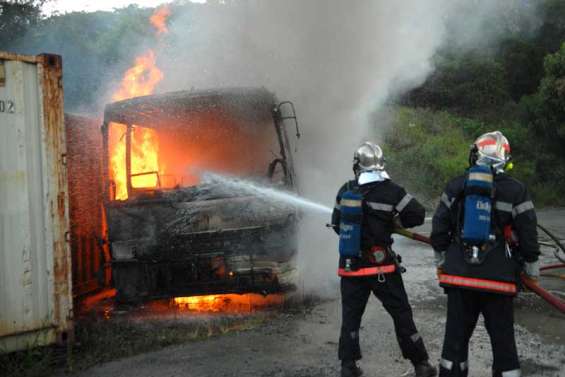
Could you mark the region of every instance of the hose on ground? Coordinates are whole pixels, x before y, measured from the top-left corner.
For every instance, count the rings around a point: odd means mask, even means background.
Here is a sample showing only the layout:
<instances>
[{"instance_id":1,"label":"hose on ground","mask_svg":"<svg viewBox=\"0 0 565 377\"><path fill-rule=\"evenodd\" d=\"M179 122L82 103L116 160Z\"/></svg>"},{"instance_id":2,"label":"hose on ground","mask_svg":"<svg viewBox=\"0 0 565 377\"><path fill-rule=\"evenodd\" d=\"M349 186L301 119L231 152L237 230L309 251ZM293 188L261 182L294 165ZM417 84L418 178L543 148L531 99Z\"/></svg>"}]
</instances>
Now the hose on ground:
<instances>
[{"instance_id":1,"label":"hose on ground","mask_svg":"<svg viewBox=\"0 0 565 377\"><path fill-rule=\"evenodd\" d=\"M565 263L561 264L558 264L543 266L540 269L541 272L554 269L560 269L565 268ZM565 280L565 274L549 273L545 272L547 273L542 273L541 276L558 278L564 280Z\"/></svg>"},{"instance_id":2,"label":"hose on ground","mask_svg":"<svg viewBox=\"0 0 565 377\"><path fill-rule=\"evenodd\" d=\"M530 278L522 273L521 276L521 280L524 286L535 293L548 303L565 315L565 301L546 290L539 285L537 281ZM431 241L430 238L410 231L402 228L397 228L393 232L408 238L431 245ZM540 268L540 270L549 270L547 269L559 268L555 266L565 267L565 265L551 265ZM562 248L562 246L559 242L559 247ZM553 239L554 236L549 236Z\"/></svg>"},{"instance_id":3,"label":"hose on ground","mask_svg":"<svg viewBox=\"0 0 565 377\"><path fill-rule=\"evenodd\" d=\"M556 247L554 251L554 254L556 258L560 261L565 264L565 247L561 242L558 237L557 237L545 227L537 223L537 227L540 229L555 243Z\"/></svg>"}]
</instances>

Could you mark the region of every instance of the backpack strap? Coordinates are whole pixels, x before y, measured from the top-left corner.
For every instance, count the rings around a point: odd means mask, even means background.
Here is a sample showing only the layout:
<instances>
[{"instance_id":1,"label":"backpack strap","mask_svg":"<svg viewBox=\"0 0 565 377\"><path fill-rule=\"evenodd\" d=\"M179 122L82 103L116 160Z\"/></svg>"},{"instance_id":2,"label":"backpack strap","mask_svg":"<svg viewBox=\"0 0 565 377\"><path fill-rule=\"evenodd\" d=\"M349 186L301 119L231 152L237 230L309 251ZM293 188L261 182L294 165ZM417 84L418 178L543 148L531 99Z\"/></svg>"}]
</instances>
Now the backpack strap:
<instances>
[{"instance_id":1,"label":"backpack strap","mask_svg":"<svg viewBox=\"0 0 565 377\"><path fill-rule=\"evenodd\" d=\"M496 185L493 179L493 185L491 202L492 204L491 223L494 229L495 236L499 237L502 236L506 240L506 232L507 232L504 228L503 224L501 222L496 209L496 202L497 204L496 195Z\"/></svg>"},{"instance_id":2,"label":"backpack strap","mask_svg":"<svg viewBox=\"0 0 565 377\"><path fill-rule=\"evenodd\" d=\"M453 200L452 206L455 205L457 210L456 213L456 233L454 237L457 243L462 244L461 235L463 228L464 207L465 187L466 187L469 174L467 170L466 177L462 190L457 194Z\"/></svg>"}]
</instances>

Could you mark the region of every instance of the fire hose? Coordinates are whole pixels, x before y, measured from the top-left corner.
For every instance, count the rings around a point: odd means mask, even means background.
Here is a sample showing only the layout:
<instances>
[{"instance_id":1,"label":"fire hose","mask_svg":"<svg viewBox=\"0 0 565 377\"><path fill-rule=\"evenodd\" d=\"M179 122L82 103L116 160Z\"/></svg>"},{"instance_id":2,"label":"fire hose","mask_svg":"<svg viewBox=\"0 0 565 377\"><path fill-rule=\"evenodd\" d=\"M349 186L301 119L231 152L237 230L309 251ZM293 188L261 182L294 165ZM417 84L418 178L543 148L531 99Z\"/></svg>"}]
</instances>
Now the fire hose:
<instances>
[{"instance_id":1,"label":"fire hose","mask_svg":"<svg viewBox=\"0 0 565 377\"><path fill-rule=\"evenodd\" d=\"M524 286L535 293L548 303L565 315L565 300L562 299L551 293L539 285L536 280L530 278L523 273L520 276ZM431 240L427 237L402 228L397 228L393 232L411 239L431 245ZM565 264L558 264L556 265L545 266L539 269L541 271L565 267ZM546 232L555 242L556 237ZM562 244L558 241L556 242L558 247L562 248ZM561 250L565 252L565 248ZM543 231L545 229L540 227Z\"/></svg>"},{"instance_id":2,"label":"fire hose","mask_svg":"<svg viewBox=\"0 0 565 377\"><path fill-rule=\"evenodd\" d=\"M542 230L555 244L556 245L554 253L555 257L563 263L565 264L565 247L564 246L559 239L546 228L543 226L539 224L537 224L538 228ZM559 251L564 254L563 256L560 255Z\"/></svg>"}]
</instances>

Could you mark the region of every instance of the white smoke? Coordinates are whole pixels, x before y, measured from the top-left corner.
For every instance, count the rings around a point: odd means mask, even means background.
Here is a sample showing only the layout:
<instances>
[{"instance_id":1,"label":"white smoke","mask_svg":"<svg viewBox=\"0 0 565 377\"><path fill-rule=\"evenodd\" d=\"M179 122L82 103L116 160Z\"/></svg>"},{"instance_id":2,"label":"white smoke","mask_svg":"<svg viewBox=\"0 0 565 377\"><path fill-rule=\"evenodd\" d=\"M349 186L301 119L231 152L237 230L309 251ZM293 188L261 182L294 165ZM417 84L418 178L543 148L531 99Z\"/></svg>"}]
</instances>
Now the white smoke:
<instances>
[{"instance_id":1,"label":"white smoke","mask_svg":"<svg viewBox=\"0 0 565 377\"><path fill-rule=\"evenodd\" d=\"M185 14L174 14L166 44L159 53L159 64L166 74L159 91L181 90L233 86L263 86L276 93L279 99L288 99L295 103L303 137L296 143L297 151L295 158L301 194L316 201L332 205L338 188L351 177L352 152L359 143L368 136L378 140L380 131L388 126L384 122L372 127L368 116L382 109L390 94L408 90L422 83L432 70L431 58L446 39L446 21L460 23L459 30L471 44L480 38L480 18L497 10L492 1L476 1L476 13L459 14L463 0L436 0L432 1L410 0L325 0L249 0L194 6ZM337 260L336 236L323 225L331 219L310 215L303 221L299 259L304 279L303 285L309 291L322 292L333 285ZM294 132L288 128L289 137L294 140Z\"/></svg>"}]
</instances>

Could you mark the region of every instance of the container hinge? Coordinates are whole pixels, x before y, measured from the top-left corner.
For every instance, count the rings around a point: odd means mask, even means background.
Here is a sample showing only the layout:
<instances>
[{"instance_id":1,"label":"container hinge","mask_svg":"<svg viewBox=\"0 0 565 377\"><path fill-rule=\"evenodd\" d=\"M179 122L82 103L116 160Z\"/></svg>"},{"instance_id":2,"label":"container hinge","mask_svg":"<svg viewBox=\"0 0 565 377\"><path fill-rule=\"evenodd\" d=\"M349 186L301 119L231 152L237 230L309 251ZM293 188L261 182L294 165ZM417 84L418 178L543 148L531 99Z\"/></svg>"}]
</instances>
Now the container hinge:
<instances>
[{"instance_id":1,"label":"container hinge","mask_svg":"<svg viewBox=\"0 0 565 377\"><path fill-rule=\"evenodd\" d=\"M64 235L65 241L68 243L72 242L71 241L71 233L70 231L66 231Z\"/></svg>"},{"instance_id":2,"label":"container hinge","mask_svg":"<svg viewBox=\"0 0 565 377\"><path fill-rule=\"evenodd\" d=\"M4 61L0 60L0 87L4 87L6 83L6 75Z\"/></svg>"},{"instance_id":3,"label":"container hinge","mask_svg":"<svg viewBox=\"0 0 565 377\"><path fill-rule=\"evenodd\" d=\"M61 155L61 163L62 165L67 166L67 155L68 154L64 153L62 154Z\"/></svg>"}]
</instances>

